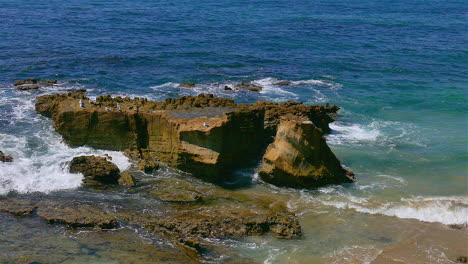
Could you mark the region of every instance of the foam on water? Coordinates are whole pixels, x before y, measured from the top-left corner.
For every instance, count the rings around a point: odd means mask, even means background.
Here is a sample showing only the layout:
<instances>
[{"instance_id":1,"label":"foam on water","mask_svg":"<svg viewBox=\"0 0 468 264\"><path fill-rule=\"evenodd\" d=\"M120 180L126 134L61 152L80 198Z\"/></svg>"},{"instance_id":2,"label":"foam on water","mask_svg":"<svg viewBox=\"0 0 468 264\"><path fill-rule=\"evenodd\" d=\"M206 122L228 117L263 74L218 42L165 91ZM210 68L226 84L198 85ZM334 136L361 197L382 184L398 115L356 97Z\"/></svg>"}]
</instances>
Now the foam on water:
<instances>
[{"instance_id":1,"label":"foam on water","mask_svg":"<svg viewBox=\"0 0 468 264\"><path fill-rule=\"evenodd\" d=\"M122 171L130 166L129 161L121 152L97 150L87 147L71 148L64 144L60 136L54 131L50 120L40 117L34 110L34 96L28 93L23 95L15 93L16 97L0 102L0 107L7 110L1 115L10 121L10 125L16 133L8 132L4 133L0 132L0 150L13 157L14 161L10 163L0 163L0 194L5 194L11 191L23 193L30 192L48 192L56 190L80 187L83 176L79 174L72 174L68 172L68 163L73 157L81 155L102 155L106 153L112 156L112 160Z\"/></svg>"},{"instance_id":2,"label":"foam on water","mask_svg":"<svg viewBox=\"0 0 468 264\"><path fill-rule=\"evenodd\" d=\"M415 219L426 222L437 222L448 225L468 225L468 197L419 197L405 198L395 201L381 201L367 197L358 197L350 195L346 196L332 196L317 198L323 204L335 207L339 209L349 209L364 213L373 214L378 214L407 219Z\"/></svg>"}]
</instances>

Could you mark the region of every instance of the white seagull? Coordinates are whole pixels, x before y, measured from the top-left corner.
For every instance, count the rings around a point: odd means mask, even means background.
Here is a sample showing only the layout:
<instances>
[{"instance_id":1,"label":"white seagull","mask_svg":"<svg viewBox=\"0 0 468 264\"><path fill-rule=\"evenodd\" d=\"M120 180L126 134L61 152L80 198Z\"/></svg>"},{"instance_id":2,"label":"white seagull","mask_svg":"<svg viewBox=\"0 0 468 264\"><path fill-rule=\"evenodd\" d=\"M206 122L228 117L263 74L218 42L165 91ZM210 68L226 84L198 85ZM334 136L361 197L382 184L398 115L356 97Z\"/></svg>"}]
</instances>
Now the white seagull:
<instances>
[{"instance_id":1,"label":"white seagull","mask_svg":"<svg viewBox=\"0 0 468 264\"><path fill-rule=\"evenodd\" d=\"M207 122L204 122L203 125L205 127L209 127L211 126L205 123Z\"/></svg>"},{"instance_id":2,"label":"white seagull","mask_svg":"<svg viewBox=\"0 0 468 264\"><path fill-rule=\"evenodd\" d=\"M85 106L81 98L79 101L79 105L81 108L85 108Z\"/></svg>"},{"instance_id":3,"label":"white seagull","mask_svg":"<svg viewBox=\"0 0 468 264\"><path fill-rule=\"evenodd\" d=\"M120 112L121 108L121 107L119 103L117 103L117 108Z\"/></svg>"}]
</instances>

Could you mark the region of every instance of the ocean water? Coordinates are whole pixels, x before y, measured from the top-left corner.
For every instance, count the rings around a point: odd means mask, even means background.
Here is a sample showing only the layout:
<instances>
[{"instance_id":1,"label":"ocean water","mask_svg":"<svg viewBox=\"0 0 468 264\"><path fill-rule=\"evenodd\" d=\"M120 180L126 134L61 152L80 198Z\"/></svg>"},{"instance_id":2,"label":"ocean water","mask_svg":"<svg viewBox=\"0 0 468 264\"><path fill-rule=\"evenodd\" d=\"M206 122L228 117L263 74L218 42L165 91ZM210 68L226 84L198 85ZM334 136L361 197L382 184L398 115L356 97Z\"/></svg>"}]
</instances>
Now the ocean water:
<instances>
[{"instance_id":1,"label":"ocean water","mask_svg":"<svg viewBox=\"0 0 468 264\"><path fill-rule=\"evenodd\" d=\"M75 88L86 88L92 97L104 94L142 96L157 100L205 92L232 98L239 102L300 100L308 104L336 104L342 108L338 120L330 126L334 131L326 137L329 145L345 166L355 172L358 182L344 186L331 186L315 190L297 190L277 188L257 181L252 174L253 190L280 196L300 218L306 236L300 241L280 241L265 237L219 241L262 263L391 263L384 258L411 263L452 263L456 255L468 254L460 245L466 245L466 229L455 230L448 225L468 226L468 129L467 103L468 41L468 6L465 1L409 0L381 1L296 0L246 1L164 1L137 0L133 1L40 1L0 0L0 149L14 157L16 162L0 164L0 194L19 193L73 193L80 184L81 175L67 173L65 163L76 155L109 153L122 170L131 164L121 153L66 146L52 128L51 121L34 113L34 98L39 95ZM59 80L59 85L32 92L14 90L13 81L29 77ZM260 93L224 91L223 87L240 81L256 83L265 87ZM196 88L179 88L181 82L196 82ZM424 252L411 259L405 252L409 247L413 253ZM273 85L280 80L292 81L290 86ZM417 243L410 238L419 235Z\"/></svg>"}]
</instances>

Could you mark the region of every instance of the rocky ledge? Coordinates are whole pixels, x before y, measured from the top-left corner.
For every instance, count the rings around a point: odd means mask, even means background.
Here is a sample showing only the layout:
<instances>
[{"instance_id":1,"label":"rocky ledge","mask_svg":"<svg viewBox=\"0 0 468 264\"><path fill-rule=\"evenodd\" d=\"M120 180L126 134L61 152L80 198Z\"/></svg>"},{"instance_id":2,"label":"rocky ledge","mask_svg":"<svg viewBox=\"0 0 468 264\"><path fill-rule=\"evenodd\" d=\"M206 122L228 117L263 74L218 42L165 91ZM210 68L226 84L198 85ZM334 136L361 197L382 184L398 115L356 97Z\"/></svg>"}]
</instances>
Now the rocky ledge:
<instances>
[{"instance_id":1,"label":"rocky ledge","mask_svg":"<svg viewBox=\"0 0 468 264\"><path fill-rule=\"evenodd\" d=\"M208 181L218 183L225 181L233 171L256 159L260 160L263 154L263 162L259 170L259 174L263 180L277 185L310 188L324 185L351 182L355 179L353 173L343 168L338 160L328 147L323 135L330 131L328 124L333 122L339 107L335 106L305 105L299 102L274 103L261 101L251 104L236 104L233 100L204 94L194 97L169 98L161 102L149 101L144 98L129 98L102 96L93 101L86 97L84 93L70 93L68 94L46 95L38 97L36 103L36 111L44 116L52 117L54 126L68 144L72 146L86 145L101 149L127 151L133 158L145 160L149 163L163 163Z\"/></svg>"}]
</instances>

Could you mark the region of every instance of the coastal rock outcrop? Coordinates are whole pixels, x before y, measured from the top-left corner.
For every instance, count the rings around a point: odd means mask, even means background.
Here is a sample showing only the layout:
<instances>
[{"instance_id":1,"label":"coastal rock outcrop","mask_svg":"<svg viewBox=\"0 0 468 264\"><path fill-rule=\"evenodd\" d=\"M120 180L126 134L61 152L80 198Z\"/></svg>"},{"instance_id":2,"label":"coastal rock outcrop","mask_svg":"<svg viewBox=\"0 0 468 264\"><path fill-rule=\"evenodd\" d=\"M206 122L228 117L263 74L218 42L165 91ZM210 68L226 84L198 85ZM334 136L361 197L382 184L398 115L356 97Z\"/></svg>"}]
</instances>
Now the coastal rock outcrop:
<instances>
[{"instance_id":1,"label":"coastal rock outcrop","mask_svg":"<svg viewBox=\"0 0 468 264\"><path fill-rule=\"evenodd\" d=\"M70 163L70 167L69 171L72 173L81 173L84 175L83 184L86 185L94 185L117 184L120 177L120 170L116 165L109 161L105 157L91 156L80 156L78 157L74 157Z\"/></svg>"},{"instance_id":2,"label":"coastal rock outcrop","mask_svg":"<svg viewBox=\"0 0 468 264\"><path fill-rule=\"evenodd\" d=\"M328 184L337 184L354 181L354 177L353 173L341 167L340 162L328 147L321 131L311 121L304 119L293 119L283 118L278 126L274 142L269 145L263 158L263 162L258 175L265 181L278 186L284 186L306 188L317 187Z\"/></svg>"},{"instance_id":3,"label":"coastal rock outcrop","mask_svg":"<svg viewBox=\"0 0 468 264\"><path fill-rule=\"evenodd\" d=\"M160 102L149 101L144 98L128 98L104 96L99 97L92 103L82 92L68 94L38 96L36 103L36 111L45 116L52 117L56 131L61 134L66 142L73 146L86 145L101 149L126 151L130 153L135 153L148 164L156 164L163 163L208 181L218 183L225 181L234 170L242 167L246 162L260 158L266 148L274 139L282 117L287 117L292 120L299 119L311 123L301 133L297 133L294 126L282 126L280 135L287 133L287 129L292 128L291 133L295 133L294 137L314 137L330 131L328 124L334 120L338 107L332 106L305 105L299 102L274 103L261 101L253 104L237 104L231 99L214 97L213 95L185 96L178 98L169 98ZM346 182L353 178L342 178L343 169L336 158L323 140L297 139L310 145L295 148L310 163L309 151L316 149L314 156L324 166L318 166L314 161L307 171L318 182L306 186L314 186L324 183L341 183L335 179L342 179ZM294 159L281 159L297 170L302 169ZM262 178L269 179L266 174L279 171L262 169ZM298 186L295 178L291 178L291 185L284 181L285 186ZM145 166L140 166L143 171L152 169ZM334 178L329 181L323 180L330 177Z\"/></svg>"},{"instance_id":4,"label":"coastal rock outcrop","mask_svg":"<svg viewBox=\"0 0 468 264\"><path fill-rule=\"evenodd\" d=\"M5 154L1 151L0 152L0 162L12 162L13 160L14 159L10 156Z\"/></svg>"},{"instance_id":5,"label":"coastal rock outcrop","mask_svg":"<svg viewBox=\"0 0 468 264\"><path fill-rule=\"evenodd\" d=\"M38 80L34 78L27 78L29 79L20 80L16 80L14 84L18 90L33 90L37 89L41 87L48 86L52 86L56 84L57 84L57 80Z\"/></svg>"}]
</instances>

